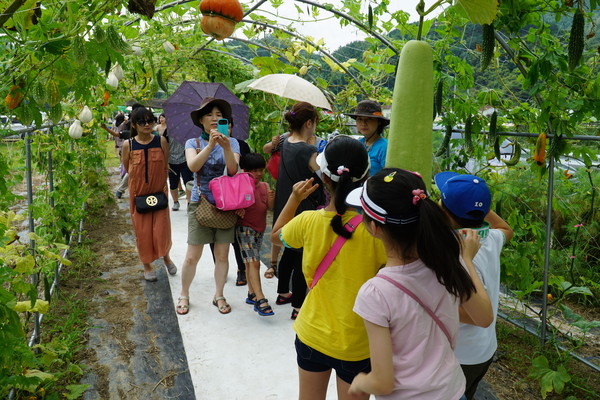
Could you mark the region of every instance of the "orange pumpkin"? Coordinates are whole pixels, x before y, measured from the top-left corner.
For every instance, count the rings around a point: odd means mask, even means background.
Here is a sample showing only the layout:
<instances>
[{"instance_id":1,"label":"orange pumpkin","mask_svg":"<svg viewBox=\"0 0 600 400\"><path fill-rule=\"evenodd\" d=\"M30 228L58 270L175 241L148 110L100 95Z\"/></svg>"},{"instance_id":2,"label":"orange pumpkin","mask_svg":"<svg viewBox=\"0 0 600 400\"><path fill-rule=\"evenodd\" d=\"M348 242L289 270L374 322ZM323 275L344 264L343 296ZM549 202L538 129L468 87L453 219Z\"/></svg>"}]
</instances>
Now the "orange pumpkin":
<instances>
[{"instance_id":1,"label":"orange pumpkin","mask_svg":"<svg viewBox=\"0 0 600 400\"><path fill-rule=\"evenodd\" d=\"M238 0L202 0L200 4L200 10L203 15L201 22L201 27L202 31L218 40L222 40L230 36L234 32L236 23L241 21L244 15L242 7Z\"/></svg>"}]
</instances>

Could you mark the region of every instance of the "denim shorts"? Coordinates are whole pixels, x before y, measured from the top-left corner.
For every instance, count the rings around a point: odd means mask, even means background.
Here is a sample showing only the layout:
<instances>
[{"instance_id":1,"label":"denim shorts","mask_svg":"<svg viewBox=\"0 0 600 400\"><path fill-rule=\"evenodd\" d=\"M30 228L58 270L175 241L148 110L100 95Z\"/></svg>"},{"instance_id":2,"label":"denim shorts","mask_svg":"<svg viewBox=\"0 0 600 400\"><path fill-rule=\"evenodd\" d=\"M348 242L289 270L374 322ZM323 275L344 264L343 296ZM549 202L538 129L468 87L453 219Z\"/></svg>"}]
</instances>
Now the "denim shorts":
<instances>
[{"instance_id":1,"label":"denim shorts","mask_svg":"<svg viewBox=\"0 0 600 400\"><path fill-rule=\"evenodd\" d=\"M360 372L369 373L371 370L370 358L359 361L344 361L326 355L306 345L296 336L295 344L297 355L297 362L299 367L304 370L311 372L325 372L334 369L338 377L350 385L353 380Z\"/></svg>"}]
</instances>

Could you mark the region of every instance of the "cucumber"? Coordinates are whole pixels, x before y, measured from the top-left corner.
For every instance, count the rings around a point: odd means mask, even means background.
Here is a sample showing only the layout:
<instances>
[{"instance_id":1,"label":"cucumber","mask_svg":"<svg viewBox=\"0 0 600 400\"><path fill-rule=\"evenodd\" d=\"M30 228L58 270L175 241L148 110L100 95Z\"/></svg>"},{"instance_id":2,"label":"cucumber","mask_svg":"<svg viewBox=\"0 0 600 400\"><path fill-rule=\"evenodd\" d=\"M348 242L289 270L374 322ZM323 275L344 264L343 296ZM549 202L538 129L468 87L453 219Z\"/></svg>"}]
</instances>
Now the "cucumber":
<instances>
[{"instance_id":1,"label":"cucumber","mask_svg":"<svg viewBox=\"0 0 600 400\"><path fill-rule=\"evenodd\" d=\"M473 123L472 116L470 115L466 118L465 122L464 131L464 145L466 152L470 155L473 151L472 135L473 129Z\"/></svg>"},{"instance_id":2,"label":"cucumber","mask_svg":"<svg viewBox=\"0 0 600 400\"><path fill-rule=\"evenodd\" d=\"M159 68L156 76L157 82L159 87L168 95L168 87L163 78L163 72L162 68Z\"/></svg>"},{"instance_id":3,"label":"cucumber","mask_svg":"<svg viewBox=\"0 0 600 400\"><path fill-rule=\"evenodd\" d=\"M83 39L81 36L75 36L72 41L72 45L73 55L74 58L77 63L81 64L85 63L87 57L87 53Z\"/></svg>"},{"instance_id":4,"label":"cucumber","mask_svg":"<svg viewBox=\"0 0 600 400\"><path fill-rule=\"evenodd\" d=\"M516 139L513 143L513 153L510 159L506 161L504 159L503 162L508 166L513 166L517 164L519 162L521 153L521 147L518 141Z\"/></svg>"},{"instance_id":5,"label":"cucumber","mask_svg":"<svg viewBox=\"0 0 600 400\"><path fill-rule=\"evenodd\" d=\"M434 99L434 106L433 119L435 120L436 116L442 114L443 100L443 79L440 78L437 84L437 86Z\"/></svg>"},{"instance_id":6,"label":"cucumber","mask_svg":"<svg viewBox=\"0 0 600 400\"><path fill-rule=\"evenodd\" d=\"M584 25L585 27L584 15L581 9L577 8L573 17L569 40L568 47L568 66L570 71L573 71L578 65L583 53L584 47Z\"/></svg>"},{"instance_id":7,"label":"cucumber","mask_svg":"<svg viewBox=\"0 0 600 400\"><path fill-rule=\"evenodd\" d=\"M435 154L436 157L438 157L446 154L451 137L452 133L453 127L450 123L445 126L445 135L442 144Z\"/></svg>"},{"instance_id":8,"label":"cucumber","mask_svg":"<svg viewBox=\"0 0 600 400\"><path fill-rule=\"evenodd\" d=\"M386 160L386 167L395 167L418 172L422 177L427 187L431 188L433 150L432 146L433 126L432 116L434 100L433 53L429 44L424 41L412 40L405 44L400 54L394 88Z\"/></svg>"},{"instance_id":9,"label":"cucumber","mask_svg":"<svg viewBox=\"0 0 600 400\"><path fill-rule=\"evenodd\" d=\"M491 24L482 24L482 39L481 68L482 71L486 69L489 65L492 59L494 54L495 40L494 27L493 23Z\"/></svg>"}]
</instances>

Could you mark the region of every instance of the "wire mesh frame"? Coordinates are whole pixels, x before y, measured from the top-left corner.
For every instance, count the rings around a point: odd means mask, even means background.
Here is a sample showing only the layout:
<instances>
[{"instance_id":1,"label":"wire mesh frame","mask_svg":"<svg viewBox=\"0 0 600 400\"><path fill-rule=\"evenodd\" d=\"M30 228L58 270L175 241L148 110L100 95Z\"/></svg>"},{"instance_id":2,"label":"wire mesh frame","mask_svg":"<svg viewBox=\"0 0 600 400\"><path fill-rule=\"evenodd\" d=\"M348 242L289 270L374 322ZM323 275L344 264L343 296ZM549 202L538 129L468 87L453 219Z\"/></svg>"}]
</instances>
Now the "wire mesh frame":
<instances>
[{"instance_id":1,"label":"wire mesh frame","mask_svg":"<svg viewBox=\"0 0 600 400\"><path fill-rule=\"evenodd\" d=\"M540 339L540 345L543 346L547 340L547 314L548 302L547 298L548 292L548 282L550 255L550 248L552 229L552 203L554 191L554 157L550 157L548 168L547 195L547 204L545 220L545 237L544 260L543 292L542 301L541 332L538 336ZM583 141L595 141L600 142L600 136L574 135L570 137L560 137L564 140ZM534 138L539 134L526 132L497 132L496 134L500 136L517 137L527 137ZM502 318L514 324L519 325L513 320L507 319L501 314L497 314ZM600 367L594 366L590 363L586 362L585 364L600 371ZM552 134L547 134L547 138L551 140L556 136ZM464 132L464 129L453 129L452 132ZM434 131L440 131L444 128L434 128ZM527 332L535 334L532 330L526 329ZM580 356L575 357L578 361L582 361ZM490 133L481 131L480 133Z\"/></svg>"},{"instance_id":2,"label":"wire mesh frame","mask_svg":"<svg viewBox=\"0 0 600 400\"><path fill-rule=\"evenodd\" d=\"M28 128L17 131L24 135L26 152L26 175L27 197L27 204L30 211L28 215L29 233L35 233L35 223L33 214L31 211L33 203L33 182L31 162L31 135L39 128ZM38 343L44 314L37 312L33 312L34 328L27 345L30 347ZM55 268L54 278L49 291L50 298L59 287L60 283L60 274L64 265L61 261ZM54 190L53 175L52 152L48 152L48 169L49 191L50 195ZM35 239L30 239L29 246L29 250L32 256L35 256ZM79 221L78 243L82 242L83 219ZM39 282L39 278L37 274L32 274L30 279L32 284L37 288ZM63 123L46 125L42 126L51 132L54 126L65 124L69 122L61 122ZM8 398L9 400L13 399L16 393L15 387L9 391ZM70 249L65 249L61 257L66 259ZM69 245L73 242L73 234L66 238ZM52 196L48 196L51 207L54 207L54 201ZM82 202L82 210L85 210L85 202Z\"/></svg>"}]
</instances>

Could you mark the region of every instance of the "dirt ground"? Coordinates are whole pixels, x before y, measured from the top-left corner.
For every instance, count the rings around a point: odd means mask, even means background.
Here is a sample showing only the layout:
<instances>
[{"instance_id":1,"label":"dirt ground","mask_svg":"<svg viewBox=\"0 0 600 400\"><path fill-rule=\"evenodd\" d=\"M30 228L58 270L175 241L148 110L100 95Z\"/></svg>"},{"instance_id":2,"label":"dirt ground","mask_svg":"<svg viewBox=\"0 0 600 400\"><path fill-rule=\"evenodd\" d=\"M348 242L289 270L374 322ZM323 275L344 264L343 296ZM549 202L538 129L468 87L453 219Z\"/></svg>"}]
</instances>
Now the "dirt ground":
<instances>
[{"instance_id":1,"label":"dirt ground","mask_svg":"<svg viewBox=\"0 0 600 400\"><path fill-rule=\"evenodd\" d=\"M84 278L63 281L61 290L91 299L92 304L87 347L80 362L86 365L89 371L81 382L93 385L84 395L86 400L107 399L162 399L166 398L195 399L175 315L173 311L167 280L159 278L159 282L153 286L146 285L142 278L142 268L137 256L127 200L114 201L110 198L94 224L86 224L85 240L96 255L97 270L84 272ZM493 363L485 379L490 390L478 393L477 399L509 399L536 400L541 398L538 388L533 386L525 380L521 371L515 371L508 358L500 352L497 361ZM586 367L577 373L589 374L590 379L598 381L598 375ZM111 185L116 186L116 170L111 179ZM518 340L510 345L518 347ZM166 287L160 287L162 281Z\"/></svg>"},{"instance_id":2,"label":"dirt ground","mask_svg":"<svg viewBox=\"0 0 600 400\"><path fill-rule=\"evenodd\" d=\"M85 224L85 241L96 255L97 268L87 279L63 282L63 291L72 291L91 300L91 306L87 348L80 361L89 372L81 381L93 386L84 395L84 399L195 399L194 394L176 318L172 306L168 281L159 275L159 281L149 286L142 278L142 267L137 255L129 211L128 199L115 202L110 199L93 225Z\"/></svg>"}]
</instances>

